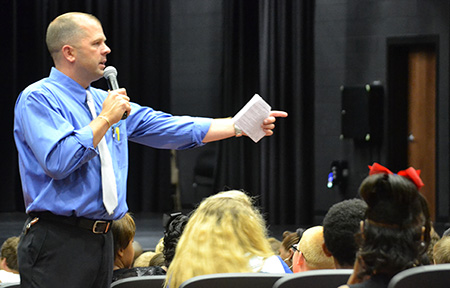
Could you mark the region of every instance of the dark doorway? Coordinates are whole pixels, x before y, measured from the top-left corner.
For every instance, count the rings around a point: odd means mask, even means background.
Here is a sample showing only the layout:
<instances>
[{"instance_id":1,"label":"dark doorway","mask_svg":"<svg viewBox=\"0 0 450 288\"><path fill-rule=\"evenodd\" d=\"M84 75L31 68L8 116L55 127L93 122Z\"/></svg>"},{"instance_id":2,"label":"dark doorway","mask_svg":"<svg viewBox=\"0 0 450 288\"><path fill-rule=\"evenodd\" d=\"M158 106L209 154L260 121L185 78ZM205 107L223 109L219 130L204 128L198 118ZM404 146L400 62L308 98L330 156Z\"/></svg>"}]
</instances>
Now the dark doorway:
<instances>
[{"instance_id":1,"label":"dark doorway","mask_svg":"<svg viewBox=\"0 0 450 288\"><path fill-rule=\"evenodd\" d=\"M432 36L425 37L401 38L388 38L388 71L387 75L388 89L388 116L387 120L388 158L389 167L396 171L411 166L421 170L421 177L425 185L420 191L428 201L432 219L435 220L436 212L436 115L437 78L438 37Z\"/></svg>"}]
</instances>

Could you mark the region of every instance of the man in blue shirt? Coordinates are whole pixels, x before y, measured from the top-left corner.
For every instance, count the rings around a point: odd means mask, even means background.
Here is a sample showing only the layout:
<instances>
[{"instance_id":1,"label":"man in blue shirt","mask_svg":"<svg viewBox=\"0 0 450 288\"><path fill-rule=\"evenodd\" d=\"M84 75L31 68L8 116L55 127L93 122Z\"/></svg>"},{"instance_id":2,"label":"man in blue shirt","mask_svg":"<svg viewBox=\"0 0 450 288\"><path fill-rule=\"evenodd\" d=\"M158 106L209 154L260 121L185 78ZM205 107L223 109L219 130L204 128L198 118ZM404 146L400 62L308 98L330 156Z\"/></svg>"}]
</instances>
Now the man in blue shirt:
<instances>
[{"instance_id":1,"label":"man in blue shirt","mask_svg":"<svg viewBox=\"0 0 450 288\"><path fill-rule=\"evenodd\" d=\"M94 16L82 13L67 13L56 18L48 27L46 41L55 65L51 70L50 76L30 85L19 95L15 108L14 135L19 157L19 165L26 209L30 217L25 224L19 247L19 258L22 287L109 287L112 279L113 256L112 237L109 231L110 222L124 216L128 209L126 202L126 184L128 169L128 140L152 147L166 149L185 149L201 146L209 142L237 136L232 118L220 119L174 116L132 103L125 90L121 89L107 92L89 85L103 76L107 55L112 51L105 43L106 39L100 22ZM102 198L101 164L98 145L103 138L111 155L117 193L117 206L109 213L105 208ZM272 111L262 124L267 136L272 135L276 117L286 117L287 113L280 111ZM87 94L92 96L95 108L92 114L87 102ZM125 112L130 116L124 120L120 120Z\"/></svg>"}]
</instances>

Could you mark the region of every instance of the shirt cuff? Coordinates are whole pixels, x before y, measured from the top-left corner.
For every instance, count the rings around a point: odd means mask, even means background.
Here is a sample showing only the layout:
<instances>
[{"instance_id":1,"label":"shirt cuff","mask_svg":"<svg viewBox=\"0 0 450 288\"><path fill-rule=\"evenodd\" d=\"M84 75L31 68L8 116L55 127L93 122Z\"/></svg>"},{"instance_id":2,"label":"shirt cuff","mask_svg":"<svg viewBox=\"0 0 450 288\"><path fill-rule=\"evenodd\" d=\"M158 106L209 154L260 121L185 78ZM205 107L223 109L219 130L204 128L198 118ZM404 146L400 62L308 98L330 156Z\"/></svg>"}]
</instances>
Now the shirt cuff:
<instances>
[{"instance_id":1,"label":"shirt cuff","mask_svg":"<svg viewBox=\"0 0 450 288\"><path fill-rule=\"evenodd\" d=\"M93 145L93 132L91 127L90 126L86 126L78 130L74 131L75 135L78 140L80 144L88 149L96 151Z\"/></svg>"},{"instance_id":2,"label":"shirt cuff","mask_svg":"<svg viewBox=\"0 0 450 288\"><path fill-rule=\"evenodd\" d=\"M195 123L196 128L195 131L199 131L200 132L196 134L196 142L200 145L204 145L203 140L208 132L209 130L213 119L212 118L196 117L195 120L196 125Z\"/></svg>"}]
</instances>

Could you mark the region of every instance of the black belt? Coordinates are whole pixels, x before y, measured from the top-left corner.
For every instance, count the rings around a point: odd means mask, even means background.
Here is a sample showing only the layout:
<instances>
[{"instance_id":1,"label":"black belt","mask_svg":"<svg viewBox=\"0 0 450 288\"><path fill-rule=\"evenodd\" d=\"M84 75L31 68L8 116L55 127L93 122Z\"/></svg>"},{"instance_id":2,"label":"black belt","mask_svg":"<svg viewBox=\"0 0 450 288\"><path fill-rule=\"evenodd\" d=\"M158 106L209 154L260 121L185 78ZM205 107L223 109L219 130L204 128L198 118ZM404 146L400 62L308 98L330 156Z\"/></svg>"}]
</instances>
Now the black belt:
<instances>
[{"instance_id":1,"label":"black belt","mask_svg":"<svg viewBox=\"0 0 450 288\"><path fill-rule=\"evenodd\" d=\"M111 220L94 220L81 217L69 217L56 215L52 213L48 212L33 212L28 215L33 218L37 218L50 221L57 222L62 224L76 226L81 228L86 229L96 234L103 234L107 233L110 229L112 222Z\"/></svg>"}]
</instances>

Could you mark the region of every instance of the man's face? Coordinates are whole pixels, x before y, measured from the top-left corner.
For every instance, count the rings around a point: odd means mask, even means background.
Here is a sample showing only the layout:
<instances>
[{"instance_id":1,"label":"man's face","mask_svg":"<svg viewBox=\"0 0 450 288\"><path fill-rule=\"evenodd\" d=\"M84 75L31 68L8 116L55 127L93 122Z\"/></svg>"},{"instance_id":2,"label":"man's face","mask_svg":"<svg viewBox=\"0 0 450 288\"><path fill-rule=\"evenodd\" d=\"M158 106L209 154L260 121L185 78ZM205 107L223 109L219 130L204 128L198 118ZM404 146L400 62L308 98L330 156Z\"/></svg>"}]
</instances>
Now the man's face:
<instances>
[{"instance_id":1,"label":"man's face","mask_svg":"<svg viewBox=\"0 0 450 288\"><path fill-rule=\"evenodd\" d=\"M106 55L111 52L110 48L105 44L106 38L100 24L92 20L88 20L85 22L80 24L81 28L85 31L84 35L80 38L78 43L74 43L74 47L76 52L76 63L75 61L78 76L89 83L99 79L103 76L103 72L105 68L106 59Z\"/></svg>"},{"instance_id":2,"label":"man's face","mask_svg":"<svg viewBox=\"0 0 450 288\"><path fill-rule=\"evenodd\" d=\"M133 245L134 239L135 238L131 239L127 247L125 248L122 261L126 269L127 268L131 268L134 258L135 251Z\"/></svg>"},{"instance_id":3,"label":"man's face","mask_svg":"<svg viewBox=\"0 0 450 288\"><path fill-rule=\"evenodd\" d=\"M295 250L292 259L292 271L295 273L297 273L301 271L299 265L299 260L300 254L298 250ZM298 245L297 246L298 248Z\"/></svg>"}]
</instances>

